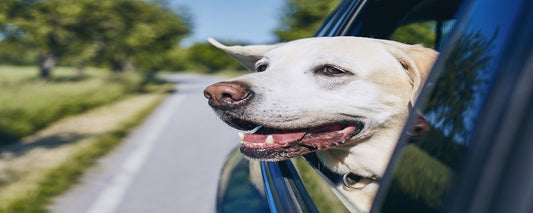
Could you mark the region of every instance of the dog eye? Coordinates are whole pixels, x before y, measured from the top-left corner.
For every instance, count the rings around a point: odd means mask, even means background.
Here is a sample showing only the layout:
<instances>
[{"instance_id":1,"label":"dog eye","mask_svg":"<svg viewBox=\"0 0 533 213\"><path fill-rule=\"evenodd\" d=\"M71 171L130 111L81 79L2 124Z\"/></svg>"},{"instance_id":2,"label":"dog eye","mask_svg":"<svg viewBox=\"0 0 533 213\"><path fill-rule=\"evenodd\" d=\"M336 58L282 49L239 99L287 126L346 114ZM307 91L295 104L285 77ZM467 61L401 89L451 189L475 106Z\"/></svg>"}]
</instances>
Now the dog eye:
<instances>
[{"instance_id":1,"label":"dog eye","mask_svg":"<svg viewBox=\"0 0 533 213\"><path fill-rule=\"evenodd\" d=\"M258 66L257 65L256 71L258 72L262 72L266 70L268 66L267 64L262 64Z\"/></svg>"},{"instance_id":2,"label":"dog eye","mask_svg":"<svg viewBox=\"0 0 533 213\"><path fill-rule=\"evenodd\" d=\"M345 71L330 65L325 65L317 70L317 73L324 75L333 77L334 76L338 76L343 75L350 74L352 73L348 72Z\"/></svg>"}]
</instances>

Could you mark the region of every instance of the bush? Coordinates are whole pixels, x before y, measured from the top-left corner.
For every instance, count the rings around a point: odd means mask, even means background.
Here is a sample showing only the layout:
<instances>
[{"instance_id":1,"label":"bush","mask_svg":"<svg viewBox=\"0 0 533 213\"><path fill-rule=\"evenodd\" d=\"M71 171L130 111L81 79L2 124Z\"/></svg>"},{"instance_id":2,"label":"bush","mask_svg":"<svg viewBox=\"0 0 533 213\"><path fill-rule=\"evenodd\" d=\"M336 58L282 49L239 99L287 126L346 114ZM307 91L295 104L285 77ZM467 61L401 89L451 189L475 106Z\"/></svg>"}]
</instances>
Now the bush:
<instances>
[{"instance_id":1,"label":"bush","mask_svg":"<svg viewBox=\"0 0 533 213\"><path fill-rule=\"evenodd\" d=\"M27 45L25 45L20 43L10 42L6 40L0 40L0 63L7 63L19 65L25 65L36 64L36 51Z\"/></svg>"}]
</instances>

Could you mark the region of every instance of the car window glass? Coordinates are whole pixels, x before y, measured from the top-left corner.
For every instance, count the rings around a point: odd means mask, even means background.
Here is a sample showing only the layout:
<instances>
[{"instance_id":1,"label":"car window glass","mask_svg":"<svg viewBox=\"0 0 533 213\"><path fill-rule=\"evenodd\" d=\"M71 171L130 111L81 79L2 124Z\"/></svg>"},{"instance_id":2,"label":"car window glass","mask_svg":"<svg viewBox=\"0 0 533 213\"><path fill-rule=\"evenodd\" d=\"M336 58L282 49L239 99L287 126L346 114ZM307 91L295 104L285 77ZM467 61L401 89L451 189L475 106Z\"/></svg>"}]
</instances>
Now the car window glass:
<instances>
[{"instance_id":1,"label":"car window glass","mask_svg":"<svg viewBox=\"0 0 533 213\"><path fill-rule=\"evenodd\" d=\"M498 57L504 49L516 14L518 4L502 4L495 0L488 1L476 1L463 19L459 21L453 34L449 39L449 45L441 54L429 79L418 103L410 120L409 132L404 133L392 162L392 173L388 175L389 187L381 190L387 192L384 201L381 205L375 206L375 211L390 212L426 212L441 211L447 199L446 195L452 190L454 181L463 164L470 147L474 146L471 142L476 129L476 122L482 114L484 105L489 95L492 84L498 73Z\"/></svg>"},{"instance_id":2,"label":"car window glass","mask_svg":"<svg viewBox=\"0 0 533 213\"><path fill-rule=\"evenodd\" d=\"M430 48L435 48L436 32L436 21L430 20L431 21L426 21L413 23L399 27L395 31L391 36L390 39L393 40L409 44L421 44L425 47Z\"/></svg>"},{"instance_id":3,"label":"car window glass","mask_svg":"<svg viewBox=\"0 0 533 213\"><path fill-rule=\"evenodd\" d=\"M319 173L315 172L313 167L311 167L305 159L301 158L296 158L291 160L292 161L300 176L310 196L313 200L317 208L321 212L336 212L340 213L345 212L353 212L354 210L343 196L338 193L335 188L332 188L332 184L326 182L324 178Z\"/></svg>"},{"instance_id":4,"label":"car window glass","mask_svg":"<svg viewBox=\"0 0 533 213\"><path fill-rule=\"evenodd\" d=\"M250 161L246 160L243 155L240 154L239 150L234 150L228 157L227 161L225 162L224 169L221 173L217 191L217 201L216 212L262 212L270 212L268 207L264 201L263 190L264 192L262 181L258 162Z\"/></svg>"},{"instance_id":5,"label":"car window glass","mask_svg":"<svg viewBox=\"0 0 533 213\"><path fill-rule=\"evenodd\" d=\"M446 38L452 30L455 25L456 21L455 19L449 19L447 20L429 20L412 23L398 27L390 37L389 39L409 44L420 44L425 47L440 50Z\"/></svg>"},{"instance_id":6,"label":"car window glass","mask_svg":"<svg viewBox=\"0 0 533 213\"><path fill-rule=\"evenodd\" d=\"M326 20L315 35L316 37L331 36L335 36L335 34L339 29L343 27L343 23L345 23L349 17L350 13L357 7L359 2L358 0L352 1L342 1L335 9Z\"/></svg>"}]
</instances>

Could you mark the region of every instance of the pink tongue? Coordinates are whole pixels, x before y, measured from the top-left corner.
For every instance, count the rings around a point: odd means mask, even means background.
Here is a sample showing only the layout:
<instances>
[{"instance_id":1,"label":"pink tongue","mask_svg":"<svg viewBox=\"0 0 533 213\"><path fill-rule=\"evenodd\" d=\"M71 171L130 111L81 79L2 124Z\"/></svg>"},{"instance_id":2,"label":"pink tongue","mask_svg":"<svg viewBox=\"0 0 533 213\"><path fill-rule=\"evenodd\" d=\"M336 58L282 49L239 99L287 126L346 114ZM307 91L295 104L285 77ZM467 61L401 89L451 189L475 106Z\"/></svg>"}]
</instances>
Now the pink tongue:
<instances>
[{"instance_id":1,"label":"pink tongue","mask_svg":"<svg viewBox=\"0 0 533 213\"><path fill-rule=\"evenodd\" d=\"M289 133L269 134L273 136L275 143L288 143L302 139L306 133L307 132L293 132ZM244 137L243 141L247 142L256 143L264 143L266 139L269 135L257 134L245 134Z\"/></svg>"}]
</instances>

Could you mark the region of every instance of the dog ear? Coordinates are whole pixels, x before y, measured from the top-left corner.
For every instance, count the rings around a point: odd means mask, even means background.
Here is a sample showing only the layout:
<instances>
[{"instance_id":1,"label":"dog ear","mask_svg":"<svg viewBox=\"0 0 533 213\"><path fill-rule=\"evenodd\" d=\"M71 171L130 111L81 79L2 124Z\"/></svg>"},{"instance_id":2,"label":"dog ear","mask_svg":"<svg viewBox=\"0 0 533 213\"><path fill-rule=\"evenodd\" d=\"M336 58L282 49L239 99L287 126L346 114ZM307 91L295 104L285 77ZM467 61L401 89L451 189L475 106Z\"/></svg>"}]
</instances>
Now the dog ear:
<instances>
[{"instance_id":1,"label":"dog ear","mask_svg":"<svg viewBox=\"0 0 533 213\"><path fill-rule=\"evenodd\" d=\"M410 57L413 61L416 66L416 69L412 69L416 73L413 75L418 75L418 82L414 82L414 92L411 99L411 103L414 104L435 62L439 54L438 52L432 49L423 47L422 45L410 45L405 51ZM408 72L409 74L409 69Z\"/></svg>"},{"instance_id":2,"label":"dog ear","mask_svg":"<svg viewBox=\"0 0 533 213\"><path fill-rule=\"evenodd\" d=\"M393 54L403 67L408 75L413 86L413 93L410 102L414 105L415 102L423 86L428 75L432 68L435 61L438 56L438 52L432 49L423 47L422 45L411 45L395 42L394 46L399 48L390 49L392 54Z\"/></svg>"},{"instance_id":3,"label":"dog ear","mask_svg":"<svg viewBox=\"0 0 533 213\"><path fill-rule=\"evenodd\" d=\"M251 71L255 71L255 64L268 50L272 49L275 45L256 45L238 46L240 45L232 46L226 46L222 44L214 39L210 37L210 38L206 39L214 46L222 50L247 68Z\"/></svg>"}]
</instances>

